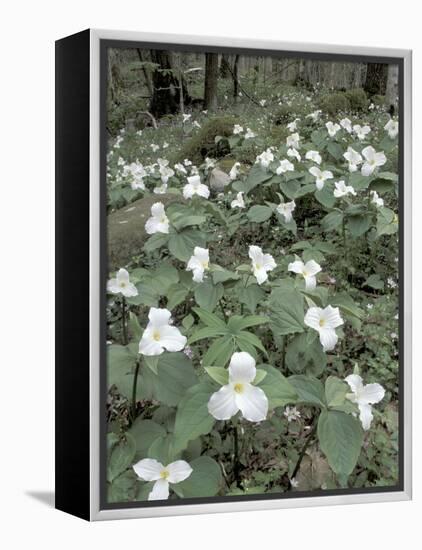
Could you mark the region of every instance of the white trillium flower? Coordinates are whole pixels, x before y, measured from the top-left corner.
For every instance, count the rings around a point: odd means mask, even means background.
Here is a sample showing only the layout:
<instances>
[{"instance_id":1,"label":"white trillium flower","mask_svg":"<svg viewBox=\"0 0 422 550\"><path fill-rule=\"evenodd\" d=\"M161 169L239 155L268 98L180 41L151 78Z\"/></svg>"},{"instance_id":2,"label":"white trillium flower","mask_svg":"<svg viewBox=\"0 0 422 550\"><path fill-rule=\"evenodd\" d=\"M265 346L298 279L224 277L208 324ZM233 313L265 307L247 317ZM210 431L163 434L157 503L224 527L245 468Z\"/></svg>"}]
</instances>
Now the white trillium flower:
<instances>
[{"instance_id":1,"label":"white trillium flower","mask_svg":"<svg viewBox=\"0 0 422 550\"><path fill-rule=\"evenodd\" d=\"M150 147L152 148L153 152L155 152L159 150L160 148L160 146L156 144L151 144Z\"/></svg>"},{"instance_id":2,"label":"white trillium flower","mask_svg":"<svg viewBox=\"0 0 422 550\"><path fill-rule=\"evenodd\" d=\"M341 128L339 124L328 121L325 125L327 129L328 133L330 137L334 137L336 134Z\"/></svg>"},{"instance_id":3,"label":"white trillium flower","mask_svg":"<svg viewBox=\"0 0 422 550\"><path fill-rule=\"evenodd\" d=\"M307 115L306 114L306 118L308 118L312 119L313 122L316 122L319 118L320 115L322 111L321 110L317 110L313 112Z\"/></svg>"},{"instance_id":4,"label":"white trillium flower","mask_svg":"<svg viewBox=\"0 0 422 550\"><path fill-rule=\"evenodd\" d=\"M321 156L318 151L315 151L311 150L306 153L305 158L308 160L310 160L318 164L321 164L322 159Z\"/></svg>"},{"instance_id":5,"label":"white trillium flower","mask_svg":"<svg viewBox=\"0 0 422 550\"><path fill-rule=\"evenodd\" d=\"M181 351L185 346L187 341L186 337L182 335L178 328L170 325L171 311L164 309L151 307L148 316L149 322L143 334L139 344L139 353L148 356L152 356L161 355L165 350L172 352Z\"/></svg>"},{"instance_id":6,"label":"white trillium flower","mask_svg":"<svg viewBox=\"0 0 422 550\"><path fill-rule=\"evenodd\" d=\"M293 201L281 203L278 205L276 209L278 213L284 216L285 223L289 223L293 218L292 214L296 207L295 201L293 199Z\"/></svg>"},{"instance_id":7,"label":"white trillium flower","mask_svg":"<svg viewBox=\"0 0 422 550\"><path fill-rule=\"evenodd\" d=\"M149 493L148 500L166 500L169 496L169 488L170 484L176 484L188 478L193 471L191 466L185 460L178 460L163 467L161 463L154 459L147 458L141 460L134 465L133 469L138 477L146 482L155 481L151 492Z\"/></svg>"},{"instance_id":8,"label":"white trillium flower","mask_svg":"<svg viewBox=\"0 0 422 550\"><path fill-rule=\"evenodd\" d=\"M398 121L391 119L385 124L384 128L387 132L390 138L390 139L394 139L398 134L399 129L399 125Z\"/></svg>"},{"instance_id":9,"label":"white trillium flower","mask_svg":"<svg viewBox=\"0 0 422 550\"><path fill-rule=\"evenodd\" d=\"M193 115L189 114L183 114L183 123L187 122L191 117Z\"/></svg>"},{"instance_id":10,"label":"white trillium flower","mask_svg":"<svg viewBox=\"0 0 422 550\"><path fill-rule=\"evenodd\" d=\"M113 294L121 294L125 297L133 297L138 295L138 291L135 285L131 283L129 278L129 274L125 268L121 268L117 273L115 278L110 279L107 284L107 291Z\"/></svg>"},{"instance_id":11,"label":"white trillium flower","mask_svg":"<svg viewBox=\"0 0 422 550\"><path fill-rule=\"evenodd\" d=\"M192 162L188 159L184 159L184 161L183 162L186 167L191 166L192 166Z\"/></svg>"},{"instance_id":12,"label":"white trillium flower","mask_svg":"<svg viewBox=\"0 0 422 550\"><path fill-rule=\"evenodd\" d=\"M335 329L343 324L343 320L340 315L339 308L328 305L325 309L317 307L310 307L307 312L304 319L305 324L319 333L319 338L325 352L334 349L338 339Z\"/></svg>"},{"instance_id":13,"label":"white trillium flower","mask_svg":"<svg viewBox=\"0 0 422 550\"><path fill-rule=\"evenodd\" d=\"M214 168L216 164L216 160L208 157L206 157L205 160L205 168L207 169Z\"/></svg>"},{"instance_id":14,"label":"white trillium flower","mask_svg":"<svg viewBox=\"0 0 422 550\"><path fill-rule=\"evenodd\" d=\"M344 180L341 180L337 182L334 182L335 188L333 193L336 198L338 198L351 194L355 196L357 194L355 190L352 186L348 185L345 184Z\"/></svg>"},{"instance_id":15,"label":"white trillium flower","mask_svg":"<svg viewBox=\"0 0 422 550\"><path fill-rule=\"evenodd\" d=\"M239 172L239 167L241 166L240 162L235 162L229 172L229 176L232 181L236 180L237 177Z\"/></svg>"},{"instance_id":16,"label":"white trillium flower","mask_svg":"<svg viewBox=\"0 0 422 550\"><path fill-rule=\"evenodd\" d=\"M282 161L281 159L279 166L276 170L276 174L279 175L287 172L288 171L294 171L294 166L289 160L285 159L283 159Z\"/></svg>"},{"instance_id":17,"label":"white trillium flower","mask_svg":"<svg viewBox=\"0 0 422 550\"><path fill-rule=\"evenodd\" d=\"M161 186L158 186L153 189L153 192L156 194L165 194L167 191L168 186L167 183L163 183Z\"/></svg>"},{"instance_id":18,"label":"white trillium flower","mask_svg":"<svg viewBox=\"0 0 422 550\"><path fill-rule=\"evenodd\" d=\"M193 123L193 127L194 126L198 128L201 128L201 126L199 122L198 121L194 121Z\"/></svg>"},{"instance_id":19,"label":"white trillium flower","mask_svg":"<svg viewBox=\"0 0 422 550\"><path fill-rule=\"evenodd\" d=\"M169 221L165 213L165 209L163 203L158 202L151 205L151 217L147 221L145 225L145 229L148 234L163 233L169 234Z\"/></svg>"},{"instance_id":20,"label":"white trillium flower","mask_svg":"<svg viewBox=\"0 0 422 550\"><path fill-rule=\"evenodd\" d=\"M316 179L316 186L318 190L321 190L324 186L326 180L331 179L334 177L331 171L321 171L318 167L314 166L309 169L309 171Z\"/></svg>"},{"instance_id":21,"label":"white trillium flower","mask_svg":"<svg viewBox=\"0 0 422 550\"><path fill-rule=\"evenodd\" d=\"M301 160L301 156L298 151L294 148L289 148L287 151L287 156L296 158L300 163Z\"/></svg>"},{"instance_id":22,"label":"white trillium flower","mask_svg":"<svg viewBox=\"0 0 422 550\"><path fill-rule=\"evenodd\" d=\"M384 165L387 161L386 157L383 151L381 152L376 152L372 146L367 146L362 150L362 154L365 159L365 161L361 169L362 175L366 176L370 176L374 172L377 167Z\"/></svg>"},{"instance_id":23,"label":"white trillium flower","mask_svg":"<svg viewBox=\"0 0 422 550\"><path fill-rule=\"evenodd\" d=\"M265 106L266 102L266 101L267 100L263 99L259 101L260 105L263 107Z\"/></svg>"},{"instance_id":24,"label":"white trillium flower","mask_svg":"<svg viewBox=\"0 0 422 550\"><path fill-rule=\"evenodd\" d=\"M185 199L192 198L195 194L205 198L209 198L210 192L209 187L206 185L201 183L200 177L199 175L195 175L187 178L188 182L183 188L183 195Z\"/></svg>"},{"instance_id":25,"label":"white trillium flower","mask_svg":"<svg viewBox=\"0 0 422 550\"><path fill-rule=\"evenodd\" d=\"M174 165L174 169L179 173L186 175L187 173L187 171L185 167L180 163L178 163Z\"/></svg>"},{"instance_id":26,"label":"white trillium flower","mask_svg":"<svg viewBox=\"0 0 422 550\"><path fill-rule=\"evenodd\" d=\"M303 276L305 280L305 286L307 290L312 290L316 288L316 274L321 271L321 267L315 260L310 260L305 263L302 261L298 260L288 264L288 270Z\"/></svg>"},{"instance_id":27,"label":"white trillium flower","mask_svg":"<svg viewBox=\"0 0 422 550\"><path fill-rule=\"evenodd\" d=\"M234 416L240 410L243 417L247 420L253 422L259 422L265 420L268 412L268 401L267 397L262 389L257 387L252 384L256 376L256 363L254 358L247 352L237 352L232 355L228 369L229 373L229 383L223 386L216 392L211 395L208 404L208 410L211 415L218 420L228 420Z\"/></svg>"},{"instance_id":28,"label":"white trillium flower","mask_svg":"<svg viewBox=\"0 0 422 550\"><path fill-rule=\"evenodd\" d=\"M351 147L349 146L347 150L343 155L344 158L348 161L349 165L349 171L352 172L356 172L358 168L358 167L363 161L363 159L361 155Z\"/></svg>"},{"instance_id":29,"label":"white trillium flower","mask_svg":"<svg viewBox=\"0 0 422 550\"><path fill-rule=\"evenodd\" d=\"M236 199L234 199L231 203L231 208L245 208L245 203L243 198L243 194L244 193L240 192L236 194Z\"/></svg>"},{"instance_id":30,"label":"white trillium flower","mask_svg":"<svg viewBox=\"0 0 422 550\"><path fill-rule=\"evenodd\" d=\"M375 204L377 207L381 207L384 206L384 200L380 197L376 191L371 191L372 197L372 198L371 202Z\"/></svg>"},{"instance_id":31,"label":"white trillium flower","mask_svg":"<svg viewBox=\"0 0 422 550\"><path fill-rule=\"evenodd\" d=\"M268 148L268 149L256 157L256 163L260 163L262 167L268 167L270 163L274 160L274 156L270 148Z\"/></svg>"},{"instance_id":32,"label":"white trillium flower","mask_svg":"<svg viewBox=\"0 0 422 550\"><path fill-rule=\"evenodd\" d=\"M251 139L256 137L256 134L249 128L247 128L245 135L245 139Z\"/></svg>"},{"instance_id":33,"label":"white trillium flower","mask_svg":"<svg viewBox=\"0 0 422 550\"><path fill-rule=\"evenodd\" d=\"M233 134L236 135L243 133L244 130L243 127L237 124L234 125Z\"/></svg>"},{"instance_id":34,"label":"white trillium flower","mask_svg":"<svg viewBox=\"0 0 422 550\"><path fill-rule=\"evenodd\" d=\"M197 246L194 249L194 253L189 260L186 269L188 271L193 271L193 281L200 283L203 282L204 274L205 270L209 269L209 250Z\"/></svg>"},{"instance_id":35,"label":"white trillium flower","mask_svg":"<svg viewBox=\"0 0 422 550\"><path fill-rule=\"evenodd\" d=\"M378 403L384 398L385 392L384 388L379 383L373 383L364 385L361 377L356 374L352 374L344 378L353 392L346 395L347 398L358 406L360 412L359 417L364 430L369 430L373 417L371 405Z\"/></svg>"},{"instance_id":36,"label":"white trillium flower","mask_svg":"<svg viewBox=\"0 0 422 550\"><path fill-rule=\"evenodd\" d=\"M367 125L362 126L358 124L353 126L353 131L357 136L359 140L364 140L369 133L371 132L371 128Z\"/></svg>"},{"instance_id":37,"label":"white trillium flower","mask_svg":"<svg viewBox=\"0 0 422 550\"><path fill-rule=\"evenodd\" d=\"M286 127L287 127L289 131L293 133L294 132L297 130L297 122L301 119L296 118L295 120L289 123L288 123Z\"/></svg>"},{"instance_id":38,"label":"white trillium flower","mask_svg":"<svg viewBox=\"0 0 422 550\"><path fill-rule=\"evenodd\" d=\"M258 284L261 284L267 280L268 278L267 272L272 270L277 266L273 258L270 254L264 254L261 248L252 244L249 248L249 256L252 261L252 269L253 273L257 280Z\"/></svg>"},{"instance_id":39,"label":"white trillium flower","mask_svg":"<svg viewBox=\"0 0 422 550\"><path fill-rule=\"evenodd\" d=\"M300 143L299 145L300 140L300 136L298 133L294 133L292 134L286 138L286 145L291 148L298 149L300 148Z\"/></svg>"},{"instance_id":40,"label":"white trillium flower","mask_svg":"<svg viewBox=\"0 0 422 550\"><path fill-rule=\"evenodd\" d=\"M344 119L340 120L340 126L350 134L353 130L352 125L350 119L346 118L342 118Z\"/></svg>"}]
</instances>

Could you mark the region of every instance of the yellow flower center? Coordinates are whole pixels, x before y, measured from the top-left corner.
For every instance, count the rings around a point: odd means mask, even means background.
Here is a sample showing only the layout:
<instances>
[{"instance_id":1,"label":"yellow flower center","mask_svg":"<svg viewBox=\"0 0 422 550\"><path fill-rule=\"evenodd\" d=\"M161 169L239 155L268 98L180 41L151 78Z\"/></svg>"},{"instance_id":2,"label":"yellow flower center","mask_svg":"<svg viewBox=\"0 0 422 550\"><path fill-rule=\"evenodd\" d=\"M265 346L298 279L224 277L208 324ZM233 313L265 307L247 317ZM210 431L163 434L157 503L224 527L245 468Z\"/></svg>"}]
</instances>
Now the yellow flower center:
<instances>
[{"instance_id":1,"label":"yellow flower center","mask_svg":"<svg viewBox=\"0 0 422 550\"><path fill-rule=\"evenodd\" d=\"M202 263L201 264L204 269L208 269L209 265L209 262L205 260L200 262Z\"/></svg>"},{"instance_id":2,"label":"yellow flower center","mask_svg":"<svg viewBox=\"0 0 422 550\"><path fill-rule=\"evenodd\" d=\"M258 263L255 263L255 269L260 270L262 267L262 265Z\"/></svg>"},{"instance_id":3,"label":"yellow flower center","mask_svg":"<svg viewBox=\"0 0 422 550\"><path fill-rule=\"evenodd\" d=\"M160 332L158 330L154 330L152 336L155 341L159 341L160 339Z\"/></svg>"},{"instance_id":4,"label":"yellow flower center","mask_svg":"<svg viewBox=\"0 0 422 550\"><path fill-rule=\"evenodd\" d=\"M127 287L126 286L126 282L125 281L121 281L120 283L120 287L123 288Z\"/></svg>"},{"instance_id":5,"label":"yellow flower center","mask_svg":"<svg viewBox=\"0 0 422 550\"><path fill-rule=\"evenodd\" d=\"M162 479L166 479L168 478L170 474L169 474L168 470L164 470L160 472L160 478Z\"/></svg>"},{"instance_id":6,"label":"yellow flower center","mask_svg":"<svg viewBox=\"0 0 422 550\"><path fill-rule=\"evenodd\" d=\"M325 321L324 319L320 319L319 322L319 326L322 327L325 325Z\"/></svg>"},{"instance_id":7,"label":"yellow flower center","mask_svg":"<svg viewBox=\"0 0 422 550\"><path fill-rule=\"evenodd\" d=\"M244 389L244 385L241 383L236 383L234 386L234 390L235 392L240 394L243 393Z\"/></svg>"},{"instance_id":8,"label":"yellow flower center","mask_svg":"<svg viewBox=\"0 0 422 550\"><path fill-rule=\"evenodd\" d=\"M308 276L308 272L304 270L302 273L304 277L307 277Z\"/></svg>"}]
</instances>

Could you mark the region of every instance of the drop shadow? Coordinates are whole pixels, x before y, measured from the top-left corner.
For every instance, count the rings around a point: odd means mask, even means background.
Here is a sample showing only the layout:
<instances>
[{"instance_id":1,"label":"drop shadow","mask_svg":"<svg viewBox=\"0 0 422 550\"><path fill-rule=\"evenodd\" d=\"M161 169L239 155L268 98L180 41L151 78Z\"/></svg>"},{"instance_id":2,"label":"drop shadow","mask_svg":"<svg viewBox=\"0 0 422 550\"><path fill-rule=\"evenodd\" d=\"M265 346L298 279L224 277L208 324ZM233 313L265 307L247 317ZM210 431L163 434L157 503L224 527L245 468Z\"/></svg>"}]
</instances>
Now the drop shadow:
<instances>
[{"instance_id":1,"label":"drop shadow","mask_svg":"<svg viewBox=\"0 0 422 550\"><path fill-rule=\"evenodd\" d=\"M34 499L51 508L54 508L55 504L55 492L53 491L26 491L25 494L30 497Z\"/></svg>"}]
</instances>

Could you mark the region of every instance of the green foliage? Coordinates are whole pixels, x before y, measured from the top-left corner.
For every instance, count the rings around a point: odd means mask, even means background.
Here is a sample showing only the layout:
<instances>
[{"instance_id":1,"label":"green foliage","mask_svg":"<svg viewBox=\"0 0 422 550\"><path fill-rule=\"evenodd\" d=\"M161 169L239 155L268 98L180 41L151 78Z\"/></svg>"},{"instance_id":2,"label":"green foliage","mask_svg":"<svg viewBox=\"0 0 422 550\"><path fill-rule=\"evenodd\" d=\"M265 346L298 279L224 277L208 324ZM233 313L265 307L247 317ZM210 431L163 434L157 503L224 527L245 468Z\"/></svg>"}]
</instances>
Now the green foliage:
<instances>
[{"instance_id":1,"label":"green foliage","mask_svg":"<svg viewBox=\"0 0 422 550\"><path fill-rule=\"evenodd\" d=\"M319 108L330 116L334 117L342 113L348 112L351 108L351 104L349 99L345 92L335 92L322 96L319 101Z\"/></svg>"},{"instance_id":2,"label":"green foliage","mask_svg":"<svg viewBox=\"0 0 422 550\"><path fill-rule=\"evenodd\" d=\"M351 89L346 91L345 94L350 103L351 110L357 112L361 112L365 110L368 106L368 101L367 96L365 92L362 88Z\"/></svg>"}]
</instances>

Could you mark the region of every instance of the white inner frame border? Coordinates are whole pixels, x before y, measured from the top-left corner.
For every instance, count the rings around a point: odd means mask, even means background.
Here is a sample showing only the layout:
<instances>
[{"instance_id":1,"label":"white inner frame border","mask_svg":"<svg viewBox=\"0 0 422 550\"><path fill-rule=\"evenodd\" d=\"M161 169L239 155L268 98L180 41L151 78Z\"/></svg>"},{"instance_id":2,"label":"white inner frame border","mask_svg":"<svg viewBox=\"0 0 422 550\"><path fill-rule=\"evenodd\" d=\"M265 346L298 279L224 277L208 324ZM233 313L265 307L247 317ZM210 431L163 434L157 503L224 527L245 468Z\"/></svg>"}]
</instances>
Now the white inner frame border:
<instances>
[{"instance_id":1,"label":"white inner frame border","mask_svg":"<svg viewBox=\"0 0 422 550\"><path fill-rule=\"evenodd\" d=\"M332 505L410 500L412 495L412 300L411 222L412 205L412 76L411 72L412 50L304 43L296 43L276 41L152 33L90 29L90 249L90 516L91 520L105 520L229 512L262 510ZM170 506L100 509L100 403L99 314L100 290L98 282L100 278L100 159L100 43L103 39L112 40L177 44L302 52L307 52L388 57L403 59L403 106L400 122L405 126L403 151L404 159L404 192L403 227L403 244L404 280L398 282L404 286L403 323L403 351L404 387L402 393L404 401L403 411L404 471L404 490L400 491L277 499L238 501Z\"/></svg>"}]
</instances>

